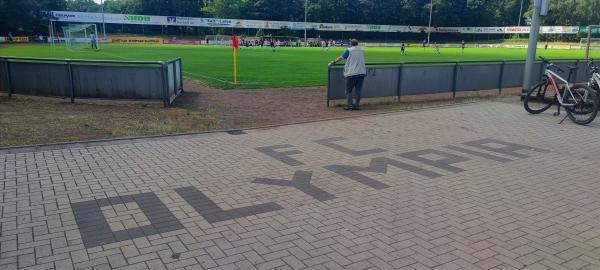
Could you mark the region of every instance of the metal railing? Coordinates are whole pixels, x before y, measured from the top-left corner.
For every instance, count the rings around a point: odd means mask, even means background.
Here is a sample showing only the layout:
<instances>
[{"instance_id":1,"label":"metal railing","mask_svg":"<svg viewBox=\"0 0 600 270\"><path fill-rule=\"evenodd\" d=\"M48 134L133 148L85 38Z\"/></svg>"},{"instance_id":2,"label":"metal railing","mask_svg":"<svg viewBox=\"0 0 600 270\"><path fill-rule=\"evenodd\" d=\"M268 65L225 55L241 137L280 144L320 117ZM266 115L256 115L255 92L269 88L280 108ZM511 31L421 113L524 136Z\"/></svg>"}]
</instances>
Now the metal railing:
<instances>
[{"instance_id":1,"label":"metal railing","mask_svg":"<svg viewBox=\"0 0 600 270\"><path fill-rule=\"evenodd\" d=\"M397 97L400 102L402 96L443 93L452 93L452 98L456 97L457 92L488 90L497 89L500 95L503 89L522 86L525 60L492 60L490 61L457 61L435 62L379 62L367 63L367 71L362 92L364 98L383 97ZM329 106L331 100L345 99L345 83L342 64L332 66L328 69L327 106ZM587 82L587 72L580 72L587 67L587 59L551 59L555 64L562 67L570 65L578 67L573 77L574 82ZM544 67L542 62L537 62L533 73L535 77L533 81L538 81L542 78ZM568 74L560 74L566 78ZM568 68L562 68L567 72Z\"/></svg>"},{"instance_id":2,"label":"metal railing","mask_svg":"<svg viewBox=\"0 0 600 270\"><path fill-rule=\"evenodd\" d=\"M24 57L0 57L0 91L8 92L9 98L13 94L20 94L42 96L69 97L72 103L77 98L124 99L147 99L162 100L165 107L170 106L173 102L183 91L182 60L178 58L167 61L124 61L38 58Z\"/></svg>"}]
</instances>

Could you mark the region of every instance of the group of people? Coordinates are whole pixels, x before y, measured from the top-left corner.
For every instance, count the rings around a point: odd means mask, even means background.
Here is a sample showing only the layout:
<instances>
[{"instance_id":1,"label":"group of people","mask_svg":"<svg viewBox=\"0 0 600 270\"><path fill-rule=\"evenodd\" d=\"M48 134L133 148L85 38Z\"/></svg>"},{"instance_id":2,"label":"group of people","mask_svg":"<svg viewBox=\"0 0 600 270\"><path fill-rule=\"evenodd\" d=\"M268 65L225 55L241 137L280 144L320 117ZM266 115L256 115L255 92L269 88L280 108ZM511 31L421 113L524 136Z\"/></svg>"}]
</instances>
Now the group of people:
<instances>
[{"instance_id":1,"label":"group of people","mask_svg":"<svg viewBox=\"0 0 600 270\"><path fill-rule=\"evenodd\" d=\"M283 40L271 38L254 38L250 39L246 38L239 38L239 46L244 47L270 47L274 48L279 47L298 47L302 45L299 41L291 40ZM231 44L232 40L225 40L223 37L219 40L211 40L207 38L204 44L211 45L220 45L227 46Z\"/></svg>"},{"instance_id":2,"label":"group of people","mask_svg":"<svg viewBox=\"0 0 600 270\"><path fill-rule=\"evenodd\" d=\"M423 50L427 50L425 49L430 46L433 47L434 51L434 54L438 55L441 54L440 49L440 45L437 41L432 44L429 43L425 40L422 41L422 46ZM464 54L465 48L466 48L466 44L464 40L462 40L461 43L461 54L465 55ZM401 55L405 55L406 54L405 51L406 44L405 43L401 43Z\"/></svg>"}]
</instances>

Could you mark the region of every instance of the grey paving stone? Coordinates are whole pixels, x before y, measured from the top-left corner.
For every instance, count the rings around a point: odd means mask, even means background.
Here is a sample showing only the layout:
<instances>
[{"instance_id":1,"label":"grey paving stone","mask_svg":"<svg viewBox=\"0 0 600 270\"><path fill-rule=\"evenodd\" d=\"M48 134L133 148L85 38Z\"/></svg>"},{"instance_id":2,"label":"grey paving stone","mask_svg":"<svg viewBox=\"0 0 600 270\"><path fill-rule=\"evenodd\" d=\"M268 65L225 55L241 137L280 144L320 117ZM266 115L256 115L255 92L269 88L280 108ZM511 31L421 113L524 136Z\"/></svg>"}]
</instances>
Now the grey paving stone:
<instances>
[{"instance_id":1,"label":"grey paving stone","mask_svg":"<svg viewBox=\"0 0 600 270\"><path fill-rule=\"evenodd\" d=\"M0 152L0 269L412 269L600 269L600 207L599 192L600 159L599 122L584 128L567 122L561 125L550 114L528 115L518 103L487 102L451 107L246 131L239 136L221 133L45 147Z\"/></svg>"}]
</instances>

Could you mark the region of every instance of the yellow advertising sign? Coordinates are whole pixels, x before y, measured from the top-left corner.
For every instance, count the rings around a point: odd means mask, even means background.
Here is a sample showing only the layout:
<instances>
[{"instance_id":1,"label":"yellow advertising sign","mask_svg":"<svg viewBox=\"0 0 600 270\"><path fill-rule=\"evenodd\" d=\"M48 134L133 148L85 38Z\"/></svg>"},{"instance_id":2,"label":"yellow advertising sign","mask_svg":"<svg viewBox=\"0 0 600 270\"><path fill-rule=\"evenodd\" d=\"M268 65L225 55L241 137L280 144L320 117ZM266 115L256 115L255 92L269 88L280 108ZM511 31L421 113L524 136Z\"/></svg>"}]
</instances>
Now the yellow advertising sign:
<instances>
[{"instance_id":1,"label":"yellow advertising sign","mask_svg":"<svg viewBox=\"0 0 600 270\"><path fill-rule=\"evenodd\" d=\"M163 43L163 39L159 38L155 38L137 37L113 37L109 38L109 43L115 43L136 44L161 44Z\"/></svg>"},{"instance_id":2,"label":"yellow advertising sign","mask_svg":"<svg viewBox=\"0 0 600 270\"><path fill-rule=\"evenodd\" d=\"M15 43L28 43L29 41L29 37L24 37L16 36L15 38L14 36L12 42ZM0 42L9 42L8 37L0 37Z\"/></svg>"}]
</instances>

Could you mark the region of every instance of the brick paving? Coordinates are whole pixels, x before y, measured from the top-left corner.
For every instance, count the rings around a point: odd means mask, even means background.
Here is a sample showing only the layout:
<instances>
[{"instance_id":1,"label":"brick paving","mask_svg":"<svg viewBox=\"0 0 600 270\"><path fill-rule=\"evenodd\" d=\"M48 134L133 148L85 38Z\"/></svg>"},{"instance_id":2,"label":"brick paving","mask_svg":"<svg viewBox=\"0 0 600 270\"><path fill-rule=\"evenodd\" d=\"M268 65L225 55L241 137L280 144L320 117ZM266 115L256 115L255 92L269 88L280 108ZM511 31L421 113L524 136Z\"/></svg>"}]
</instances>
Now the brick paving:
<instances>
[{"instance_id":1,"label":"brick paving","mask_svg":"<svg viewBox=\"0 0 600 270\"><path fill-rule=\"evenodd\" d=\"M600 269L600 136L600 122L584 128L567 122L561 125L549 114L529 116L518 103L489 102L419 111L398 113L246 131L239 133L218 133L126 141L70 145L15 151L0 150L0 269L443 269Z\"/></svg>"}]
</instances>

